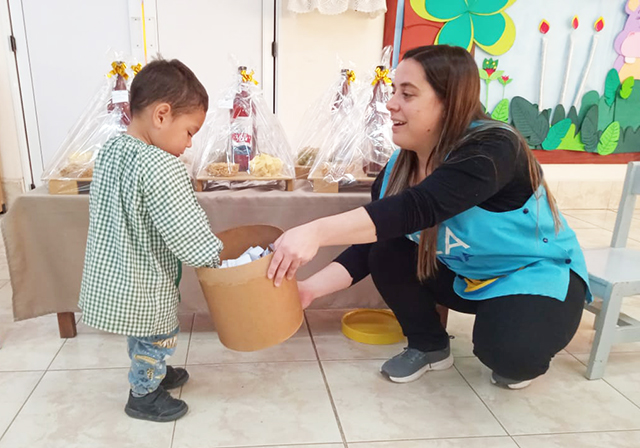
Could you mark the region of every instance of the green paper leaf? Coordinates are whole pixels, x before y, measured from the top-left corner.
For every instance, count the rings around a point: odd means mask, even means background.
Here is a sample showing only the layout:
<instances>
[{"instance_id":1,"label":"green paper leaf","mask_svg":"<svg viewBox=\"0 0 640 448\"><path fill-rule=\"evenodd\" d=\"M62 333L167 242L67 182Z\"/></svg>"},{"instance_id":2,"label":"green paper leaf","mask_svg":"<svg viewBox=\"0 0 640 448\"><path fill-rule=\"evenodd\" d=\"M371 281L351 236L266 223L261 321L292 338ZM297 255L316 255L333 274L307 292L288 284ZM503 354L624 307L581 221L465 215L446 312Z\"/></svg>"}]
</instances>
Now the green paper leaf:
<instances>
[{"instance_id":1,"label":"green paper leaf","mask_svg":"<svg viewBox=\"0 0 640 448\"><path fill-rule=\"evenodd\" d=\"M577 129L579 129L580 123L576 109L573 105L567 114L567 118L571 119L573 124L575 125Z\"/></svg>"},{"instance_id":2,"label":"green paper leaf","mask_svg":"<svg viewBox=\"0 0 640 448\"><path fill-rule=\"evenodd\" d=\"M621 129L625 129L630 126L636 129L640 124L640 87L635 86L627 99L617 98L612 108L612 116L609 122L617 121L620 123Z\"/></svg>"},{"instance_id":3,"label":"green paper leaf","mask_svg":"<svg viewBox=\"0 0 640 448\"><path fill-rule=\"evenodd\" d=\"M607 155L613 153L618 145L619 140L620 136L620 124L614 121L606 128L601 137L598 145L597 150L600 155Z\"/></svg>"},{"instance_id":4,"label":"green paper leaf","mask_svg":"<svg viewBox=\"0 0 640 448\"><path fill-rule=\"evenodd\" d=\"M511 78L507 80L505 84L509 84L514 80Z\"/></svg>"},{"instance_id":5,"label":"green paper leaf","mask_svg":"<svg viewBox=\"0 0 640 448\"><path fill-rule=\"evenodd\" d=\"M603 95L599 100L598 105L599 110L598 113L598 131L603 132L610 123L617 120L614 116L614 109L613 105L608 105ZM621 104L624 104L628 101L621 101Z\"/></svg>"},{"instance_id":6,"label":"green paper leaf","mask_svg":"<svg viewBox=\"0 0 640 448\"><path fill-rule=\"evenodd\" d=\"M640 152L640 126L636 129L630 126L625 128L621 135L618 145L616 149L616 153L635 153Z\"/></svg>"},{"instance_id":7,"label":"green paper leaf","mask_svg":"<svg viewBox=\"0 0 640 448\"><path fill-rule=\"evenodd\" d=\"M538 113L537 108L522 97L514 97L511 101L511 114L516 127L527 140L528 144L532 146L540 145L546 137L549 130L548 120L542 115Z\"/></svg>"},{"instance_id":8,"label":"green paper leaf","mask_svg":"<svg viewBox=\"0 0 640 448\"><path fill-rule=\"evenodd\" d=\"M488 80L490 78L484 69L479 69L479 77L484 80Z\"/></svg>"},{"instance_id":9,"label":"green paper leaf","mask_svg":"<svg viewBox=\"0 0 640 448\"><path fill-rule=\"evenodd\" d=\"M598 135L598 105L593 105L587 112L581 127L581 131L582 141L585 147L585 151L590 152L596 152L598 147L599 140Z\"/></svg>"},{"instance_id":10,"label":"green paper leaf","mask_svg":"<svg viewBox=\"0 0 640 448\"><path fill-rule=\"evenodd\" d=\"M474 39L479 45L486 46L491 46L498 42L504 33L506 26L505 18L500 14L494 14L492 15L472 15Z\"/></svg>"},{"instance_id":11,"label":"green paper leaf","mask_svg":"<svg viewBox=\"0 0 640 448\"><path fill-rule=\"evenodd\" d=\"M621 98L626 99L630 96L633 90L635 80L634 82L634 76L628 76L624 81L621 86L620 93Z\"/></svg>"},{"instance_id":12,"label":"green paper leaf","mask_svg":"<svg viewBox=\"0 0 640 448\"><path fill-rule=\"evenodd\" d=\"M448 21L460 16L461 15L468 12L469 9L465 0L454 0L440 1L424 0L427 13L439 19Z\"/></svg>"},{"instance_id":13,"label":"green paper leaf","mask_svg":"<svg viewBox=\"0 0 640 448\"><path fill-rule=\"evenodd\" d=\"M471 44L473 36L473 29L470 14L466 13L446 23L445 24L438 35L437 44L446 44L454 46L459 46L465 48L469 48Z\"/></svg>"},{"instance_id":14,"label":"green paper leaf","mask_svg":"<svg viewBox=\"0 0 640 448\"><path fill-rule=\"evenodd\" d=\"M500 77L501 77L504 72L503 70L498 70L493 73L492 74L489 78L489 80L494 80Z\"/></svg>"},{"instance_id":15,"label":"green paper leaf","mask_svg":"<svg viewBox=\"0 0 640 448\"><path fill-rule=\"evenodd\" d=\"M578 115L578 119L580 123L582 123L587 112L594 104L598 104L600 98L600 94L597 91L593 90L586 93L582 98L580 110Z\"/></svg>"},{"instance_id":16,"label":"green paper leaf","mask_svg":"<svg viewBox=\"0 0 640 448\"><path fill-rule=\"evenodd\" d=\"M542 143L542 148L546 150L551 150L559 148L563 138L564 138L572 125L571 119L564 119L551 127L545 139Z\"/></svg>"},{"instance_id":17,"label":"green paper leaf","mask_svg":"<svg viewBox=\"0 0 640 448\"><path fill-rule=\"evenodd\" d=\"M611 106L614 102L617 91L620 84L619 76L617 70L611 69L607 74L605 82L605 88L604 95L607 105Z\"/></svg>"},{"instance_id":18,"label":"green paper leaf","mask_svg":"<svg viewBox=\"0 0 640 448\"><path fill-rule=\"evenodd\" d=\"M492 119L507 123L508 123L509 119L509 100L505 98L500 101L496 106L491 116Z\"/></svg>"},{"instance_id":19,"label":"green paper leaf","mask_svg":"<svg viewBox=\"0 0 640 448\"><path fill-rule=\"evenodd\" d=\"M504 8L508 2L508 0L468 0L468 5L469 11L475 14L490 14L495 13L500 10Z\"/></svg>"},{"instance_id":20,"label":"green paper leaf","mask_svg":"<svg viewBox=\"0 0 640 448\"><path fill-rule=\"evenodd\" d=\"M565 110L563 106L564 105L559 104L555 109L552 116L551 123L552 126L566 118Z\"/></svg>"},{"instance_id":21,"label":"green paper leaf","mask_svg":"<svg viewBox=\"0 0 640 448\"><path fill-rule=\"evenodd\" d=\"M584 151L584 146L580 140L580 135L575 134L576 129L575 125L571 122L569 129L559 145L558 149L567 150L580 151Z\"/></svg>"}]
</instances>

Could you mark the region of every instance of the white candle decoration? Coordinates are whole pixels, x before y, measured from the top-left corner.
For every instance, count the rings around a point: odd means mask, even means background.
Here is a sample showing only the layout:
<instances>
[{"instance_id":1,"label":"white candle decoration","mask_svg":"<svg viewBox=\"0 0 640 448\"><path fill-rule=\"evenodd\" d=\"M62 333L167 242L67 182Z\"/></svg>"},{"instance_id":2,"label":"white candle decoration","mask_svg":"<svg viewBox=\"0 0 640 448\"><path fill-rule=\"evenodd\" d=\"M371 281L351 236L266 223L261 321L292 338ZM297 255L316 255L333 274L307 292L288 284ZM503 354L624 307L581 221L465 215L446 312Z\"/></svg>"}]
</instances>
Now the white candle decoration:
<instances>
[{"instance_id":1,"label":"white candle decoration","mask_svg":"<svg viewBox=\"0 0 640 448\"><path fill-rule=\"evenodd\" d=\"M547 41L547 37L543 35L542 39L541 52L541 71L540 82L539 95L538 108L539 112L543 110L542 104L543 98L544 87L545 67L546 63Z\"/></svg>"},{"instance_id":2,"label":"white candle decoration","mask_svg":"<svg viewBox=\"0 0 640 448\"><path fill-rule=\"evenodd\" d=\"M570 36L569 43L569 47L566 64L564 81L562 87L559 103L560 105L564 106L565 102L566 94L570 72L575 42L575 33L579 25L579 21L576 15L572 20L572 30Z\"/></svg>"},{"instance_id":3,"label":"white candle decoration","mask_svg":"<svg viewBox=\"0 0 640 448\"><path fill-rule=\"evenodd\" d=\"M588 59L578 91L573 104L577 111L578 109L578 103L581 102L582 97L584 90L586 82L594 57L600 33L604 27L605 23L602 15L594 24L595 34L593 35L590 53Z\"/></svg>"},{"instance_id":4,"label":"white candle decoration","mask_svg":"<svg viewBox=\"0 0 640 448\"><path fill-rule=\"evenodd\" d=\"M574 100L573 105L578 111L578 105L581 100L584 90L588 76L594 57L598 42L599 34L594 34L592 40L591 48L586 67L584 71L582 79L576 96Z\"/></svg>"}]
</instances>

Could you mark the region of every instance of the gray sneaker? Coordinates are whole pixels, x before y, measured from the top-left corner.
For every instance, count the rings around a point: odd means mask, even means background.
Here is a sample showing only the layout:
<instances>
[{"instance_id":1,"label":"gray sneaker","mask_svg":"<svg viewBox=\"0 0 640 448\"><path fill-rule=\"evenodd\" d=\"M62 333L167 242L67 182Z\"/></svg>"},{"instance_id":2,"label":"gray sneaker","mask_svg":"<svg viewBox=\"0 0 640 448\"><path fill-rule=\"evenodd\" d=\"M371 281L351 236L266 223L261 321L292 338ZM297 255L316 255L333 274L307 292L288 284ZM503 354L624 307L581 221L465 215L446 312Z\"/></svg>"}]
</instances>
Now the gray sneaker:
<instances>
[{"instance_id":1,"label":"gray sneaker","mask_svg":"<svg viewBox=\"0 0 640 448\"><path fill-rule=\"evenodd\" d=\"M510 378L503 377L492 371L492 375L490 380L492 384L496 385L500 387L516 390L523 389L529 386L532 382L532 380L526 380L522 381L514 380L508 379Z\"/></svg>"},{"instance_id":2,"label":"gray sneaker","mask_svg":"<svg viewBox=\"0 0 640 448\"><path fill-rule=\"evenodd\" d=\"M406 383L416 380L429 370L444 370L449 368L453 365L454 361L453 357L450 352L450 347L449 346L442 350L425 352L412 348L407 347L399 354L385 362L381 367L380 372L392 382L401 383Z\"/></svg>"}]
</instances>

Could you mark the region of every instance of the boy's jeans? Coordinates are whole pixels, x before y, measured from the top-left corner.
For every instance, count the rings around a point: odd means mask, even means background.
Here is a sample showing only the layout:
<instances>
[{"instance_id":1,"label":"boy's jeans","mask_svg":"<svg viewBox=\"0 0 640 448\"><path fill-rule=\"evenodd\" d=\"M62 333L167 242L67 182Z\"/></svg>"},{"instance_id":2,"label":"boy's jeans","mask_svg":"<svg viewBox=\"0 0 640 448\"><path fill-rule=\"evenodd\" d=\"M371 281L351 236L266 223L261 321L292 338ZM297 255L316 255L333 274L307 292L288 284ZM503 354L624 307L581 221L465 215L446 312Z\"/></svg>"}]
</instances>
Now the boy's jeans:
<instances>
[{"instance_id":1,"label":"boy's jeans","mask_svg":"<svg viewBox=\"0 0 640 448\"><path fill-rule=\"evenodd\" d=\"M138 397L143 396L156 390L160 383L166 375L166 363L165 358L172 355L175 351L177 342L178 327L169 334L146 337L137 337L127 336L128 348L128 353L131 360L131 366L129 374L129 380L133 396Z\"/></svg>"}]
</instances>

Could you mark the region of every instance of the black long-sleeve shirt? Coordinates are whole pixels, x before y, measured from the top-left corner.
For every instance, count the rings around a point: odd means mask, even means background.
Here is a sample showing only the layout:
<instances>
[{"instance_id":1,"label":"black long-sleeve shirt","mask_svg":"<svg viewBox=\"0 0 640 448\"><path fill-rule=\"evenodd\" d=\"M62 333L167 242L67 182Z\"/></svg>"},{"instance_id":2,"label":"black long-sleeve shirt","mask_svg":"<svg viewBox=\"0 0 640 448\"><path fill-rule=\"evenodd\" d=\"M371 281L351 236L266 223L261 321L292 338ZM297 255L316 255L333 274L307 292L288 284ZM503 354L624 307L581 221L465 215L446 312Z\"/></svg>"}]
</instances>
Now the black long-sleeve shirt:
<instances>
[{"instance_id":1,"label":"black long-sleeve shirt","mask_svg":"<svg viewBox=\"0 0 640 448\"><path fill-rule=\"evenodd\" d=\"M528 200L532 193L528 164L526 154L517 147L515 137L509 130L493 129L479 133L451 154L443 164L418 184L395 195L379 199L384 169L372 184L372 202L364 206L375 226L378 240L394 238L432 227L475 206L494 212L503 212L518 209ZM334 260L343 265L356 283L369 274L368 259L371 244L352 245Z\"/></svg>"}]
</instances>

